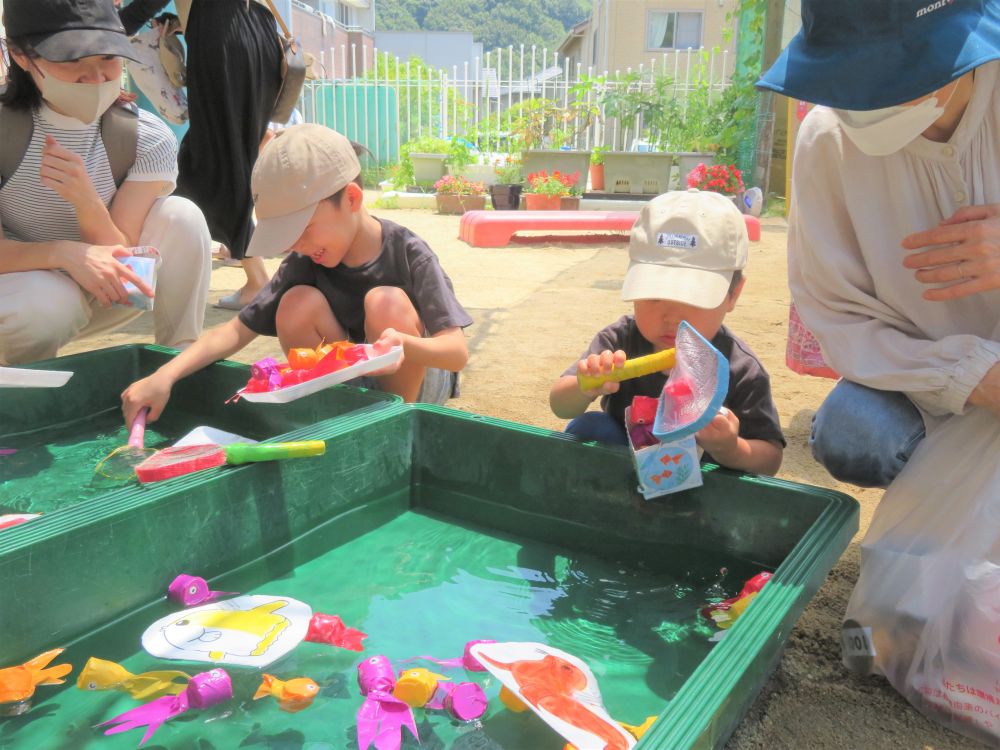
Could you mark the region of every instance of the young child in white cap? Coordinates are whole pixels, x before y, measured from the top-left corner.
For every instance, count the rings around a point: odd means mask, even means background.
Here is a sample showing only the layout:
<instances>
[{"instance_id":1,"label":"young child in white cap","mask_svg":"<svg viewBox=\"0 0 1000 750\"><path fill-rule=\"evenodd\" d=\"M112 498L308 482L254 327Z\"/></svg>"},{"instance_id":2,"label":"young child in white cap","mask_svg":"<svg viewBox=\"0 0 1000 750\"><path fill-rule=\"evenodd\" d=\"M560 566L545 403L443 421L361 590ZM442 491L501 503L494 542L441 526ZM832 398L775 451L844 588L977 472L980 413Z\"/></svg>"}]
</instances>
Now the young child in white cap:
<instances>
[{"instance_id":1,"label":"young child in white cap","mask_svg":"<svg viewBox=\"0 0 1000 750\"><path fill-rule=\"evenodd\" d=\"M205 333L198 341L152 375L131 385L122 395L127 424L144 405L152 421L162 412L175 381L240 350L258 335L277 336L284 351L340 340L373 343L377 350L402 345L404 355L398 368L366 380L364 385L402 396L407 401L443 403L457 393L458 374L469 358L463 328L473 322L455 296L452 283L425 242L405 227L369 215L364 207L360 163L354 146L345 136L320 125L305 124L283 129L263 151L253 171L252 187L258 223L247 251L250 256L274 256L291 250L268 284L234 319Z\"/></svg>"},{"instance_id":2,"label":"young child in white cap","mask_svg":"<svg viewBox=\"0 0 1000 750\"><path fill-rule=\"evenodd\" d=\"M624 413L635 395L659 397L668 376L665 372L621 382L607 382L598 389L581 390L576 375L604 375L627 360L673 347L679 323L684 319L726 356L730 366L729 389L724 410L695 437L705 452L703 459L733 469L773 476L780 466L785 442L772 398L768 373L747 345L723 326L724 317L733 310L742 290L749 242L743 217L730 200L716 193L691 190L666 193L645 204L630 234L630 264L622 288L622 299L633 303L635 315L626 315L599 332L578 362L569 367L550 389L550 405L556 416L572 419L566 431L583 439L619 445L628 445ZM589 404L601 396L601 411L587 411Z\"/></svg>"}]
</instances>

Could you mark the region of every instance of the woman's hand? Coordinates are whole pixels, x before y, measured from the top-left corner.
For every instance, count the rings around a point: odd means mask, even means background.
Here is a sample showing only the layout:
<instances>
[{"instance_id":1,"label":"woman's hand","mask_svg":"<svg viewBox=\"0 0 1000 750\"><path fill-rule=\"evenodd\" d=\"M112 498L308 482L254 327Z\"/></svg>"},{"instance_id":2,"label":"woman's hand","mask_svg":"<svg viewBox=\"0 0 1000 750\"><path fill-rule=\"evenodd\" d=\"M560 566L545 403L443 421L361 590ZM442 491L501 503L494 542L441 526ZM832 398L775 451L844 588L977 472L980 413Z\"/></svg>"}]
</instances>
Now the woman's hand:
<instances>
[{"instance_id":1,"label":"woman's hand","mask_svg":"<svg viewBox=\"0 0 1000 750\"><path fill-rule=\"evenodd\" d=\"M125 304L129 300L124 285L124 280L130 281L144 294L152 298L154 294L152 289L132 270L118 261L117 258L131 256L129 250L122 246L99 246L82 243L69 243L64 252L64 257L60 265L84 290L92 294L102 306L106 307L116 303Z\"/></svg>"},{"instance_id":2,"label":"woman's hand","mask_svg":"<svg viewBox=\"0 0 1000 750\"><path fill-rule=\"evenodd\" d=\"M934 228L909 235L902 240L902 247L908 250L917 250L930 246L944 246L915 253L904 259L904 267L916 270L916 280L926 284L948 284L923 292L923 298L933 301L949 301L1000 288L1000 204L962 207Z\"/></svg>"},{"instance_id":3,"label":"woman's hand","mask_svg":"<svg viewBox=\"0 0 1000 750\"><path fill-rule=\"evenodd\" d=\"M105 208L87 172L82 158L75 153L61 146L53 136L47 134L44 145L40 173L40 180L42 185L52 190L76 208L78 212L92 210L98 207Z\"/></svg>"}]
</instances>

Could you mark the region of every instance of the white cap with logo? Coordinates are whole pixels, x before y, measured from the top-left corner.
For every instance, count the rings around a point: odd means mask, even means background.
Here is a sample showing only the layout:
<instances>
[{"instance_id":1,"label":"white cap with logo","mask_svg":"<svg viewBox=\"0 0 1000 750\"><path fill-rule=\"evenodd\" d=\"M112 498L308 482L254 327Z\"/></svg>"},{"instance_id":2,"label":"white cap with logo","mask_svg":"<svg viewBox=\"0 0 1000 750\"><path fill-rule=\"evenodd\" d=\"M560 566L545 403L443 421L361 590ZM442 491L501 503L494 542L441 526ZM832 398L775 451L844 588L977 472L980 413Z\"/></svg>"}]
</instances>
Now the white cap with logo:
<instances>
[{"instance_id":1,"label":"white cap with logo","mask_svg":"<svg viewBox=\"0 0 1000 750\"><path fill-rule=\"evenodd\" d=\"M290 127L278 132L260 155L252 171L251 186L257 223L246 253L250 257L273 257L290 249L306 228L319 202L335 194L357 178L361 171L360 161L351 141L341 134L322 125L304 124Z\"/></svg>"},{"instance_id":2,"label":"white cap with logo","mask_svg":"<svg viewBox=\"0 0 1000 750\"><path fill-rule=\"evenodd\" d=\"M735 271L743 269L747 263L749 239L744 218L730 199L718 193L691 189L665 193L649 201L643 208L631 231L629 251L630 263L622 286L622 299L626 301L645 299L667 299L707 309L718 307L725 299Z\"/></svg>"}]
</instances>

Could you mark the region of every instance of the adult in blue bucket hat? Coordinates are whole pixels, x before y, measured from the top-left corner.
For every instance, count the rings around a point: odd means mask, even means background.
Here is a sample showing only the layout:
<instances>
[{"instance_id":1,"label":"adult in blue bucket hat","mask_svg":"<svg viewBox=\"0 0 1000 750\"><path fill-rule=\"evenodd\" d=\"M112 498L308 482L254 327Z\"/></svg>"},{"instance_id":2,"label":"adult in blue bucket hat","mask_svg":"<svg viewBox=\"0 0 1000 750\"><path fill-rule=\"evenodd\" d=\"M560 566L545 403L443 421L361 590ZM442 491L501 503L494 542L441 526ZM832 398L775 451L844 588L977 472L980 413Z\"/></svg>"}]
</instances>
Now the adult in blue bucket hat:
<instances>
[{"instance_id":1,"label":"adult in blue bucket hat","mask_svg":"<svg viewBox=\"0 0 1000 750\"><path fill-rule=\"evenodd\" d=\"M798 314L820 342L825 359L842 377L815 415L811 440L814 455L837 479L865 486L890 486L921 442L943 424L970 426L964 455L942 456L936 439L921 456L947 473L965 456L991 443L979 432L983 409L1000 419L1000 0L802 0L802 29L757 86L819 105L803 120L795 145L789 228L789 284ZM905 677L882 668L903 639L891 638L879 645L875 665L909 698ZM984 488L964 484L961 476L951 476L954 497L933 498L943 504L982 495ZM989 502L1000 496L1000 488L985 487ZM932 534L930 529L908 528L908 535ZM958 731L973 731L957 720L949 725Z\"/></svg>"}]
</instances>

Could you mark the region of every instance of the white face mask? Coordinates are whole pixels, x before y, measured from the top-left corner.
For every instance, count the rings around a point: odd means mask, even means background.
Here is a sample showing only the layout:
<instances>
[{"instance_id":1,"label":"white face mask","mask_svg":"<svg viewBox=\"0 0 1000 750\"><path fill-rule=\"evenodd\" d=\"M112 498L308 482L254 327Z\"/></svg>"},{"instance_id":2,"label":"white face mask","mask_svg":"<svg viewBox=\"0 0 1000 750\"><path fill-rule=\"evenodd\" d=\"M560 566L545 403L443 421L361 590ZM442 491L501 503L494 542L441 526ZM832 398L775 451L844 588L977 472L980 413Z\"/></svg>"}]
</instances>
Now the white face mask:
<instances>
[{"instance_id":1,"label":"white face mask","mask_svg":"<svg viewBox=\"0 0 1000 750\"><path fill-rule=\"evenodd\" d=\"M946 106L957 88L957 82L952 85L944 104L939 103L938 91L916 105L900 105L869 111L834 110L846 134L862 152L872 156L885 156L899 151L914 140L944 114Z\"/></svg>"},{"instance_id":2,"label":"white face mask","mask_svg":"<svg viewBox=\"0 0 1000 750\"><path fill-rule=\"evenodd\" d=\"M66 82L49 75L41 78L40 89L43 99L55 107L58 111L89 125L93 123L110 108L119 97L121 92L121 81L111 80L97 84Z\"/></svg>"}]
</instances>

